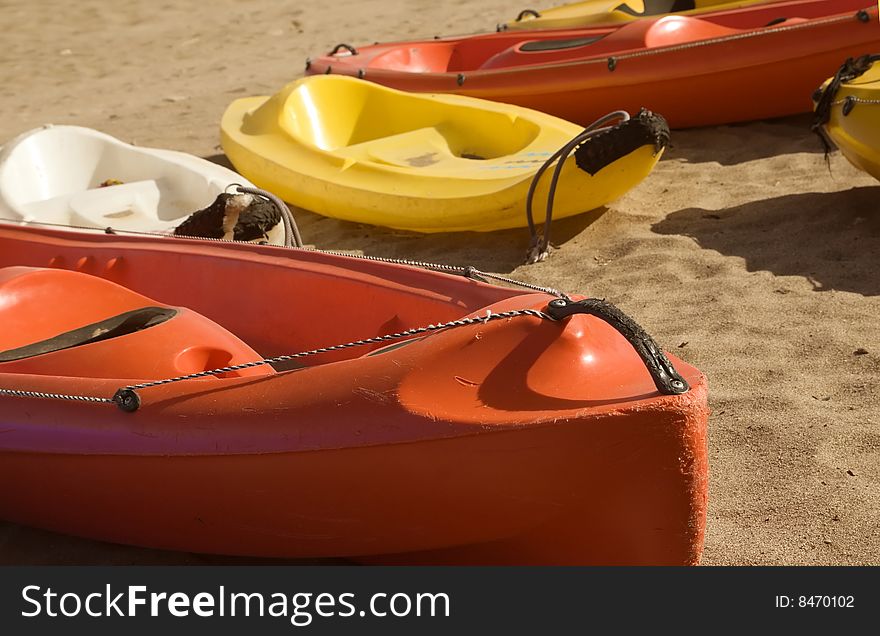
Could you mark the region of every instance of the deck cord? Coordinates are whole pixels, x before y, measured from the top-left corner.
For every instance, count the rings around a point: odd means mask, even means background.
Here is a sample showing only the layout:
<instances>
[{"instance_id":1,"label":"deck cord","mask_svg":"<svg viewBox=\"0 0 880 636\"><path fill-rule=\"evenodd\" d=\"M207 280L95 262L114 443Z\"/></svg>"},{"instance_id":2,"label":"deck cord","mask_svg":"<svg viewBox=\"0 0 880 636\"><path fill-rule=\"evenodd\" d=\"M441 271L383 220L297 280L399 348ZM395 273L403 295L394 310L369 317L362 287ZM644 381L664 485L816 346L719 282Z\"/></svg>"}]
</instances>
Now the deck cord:
<instances>
[{"instance_id":1,"label":"deck cord","mask_svg":"<svg viewBox=\"0 0 880 636\"><path fill-rule=\"evenodd\" d=\"M197 372L169 378L129 385L118 389L112 398L0 388L0 396L52 399L116 405L121 411L136 412L141 406L140 390L188 380L217 376L238 371L366 345L386 343L427 333L502 320L524 317L530 317L553 322L559 322L578 314L594 316L604 321L624 337L641 359L659 392L664 395L676 395L685 393L691 388L650 335L636 322L616 307L602 299L589 298L579 301L557 298L548 303L545 310L519 309L495 313L488 309L485 316L473 316L330 346Z\"/></svg>"},{"instance_id":2,"label":"deck cord","mask_svg":"<svg viewBox=\"0 0 880 636\"><path fill-rule=\"evenodd\" d=\"M141 402L137 390L188 380L220 375L265 365L269 365L360 346L383 343L431 332L477 324L485 324L492 321L528 316L545 320L556 320L543 311L531 309L519 309L504 312L494 313L489 310L485 316L464 318L442 323L432 324L402 331L301 352L273 357L164 379L126 386L118 390L112 398L108 398L71 394L63 394L0 388L0 396L21 397L64 400L108 404L115 404L122 410L130 412L139 409Z\"/></svg>"},{"instance_id":3,"label":"deck cord","mask_svg":"<svg viewBox=\"0 0 880 636\"><path fill-rule=\"evenodd\" d=\"M278 208L285 223L286 236L284 249L300 249L350 258L411 266L457 274L476 280L490 279L557 296L548 306L548 312L531 309L523 309L494 313L489 310L485 316L464 318L336 345L159 380L126 386L118 390L112 398L0 388L0 396L51 399L117 405L122 411L135 412L141 405L138 390L186 380L220 375L250 368L371 344L377 344L441 330L525 316L554 321L578 313L590 313L608 322L632 344L650 372L659 390L666 395L687 391L687 384L677 373L650 337L630 319L622 323L619 317L624 314L608 303L593 298L576 304L565 294L557 290L466 267L304 248L296 225L285 204L268 191L236 185L238 191L266 197ZM551 184L544 236L546 249L552 212L552 200L561 165L576 146L593 135L608 129L599 126L614 119L629 120L629 114L618 110L598 120L562 148L542 166L533 182L528 205L530 229L534 232L530 203L536 181L556 158L560 159ZM187 240L235 243L231 240L187 237L151 232L108 229L104 232ZM94 228L28 220L0 219L4 221L86 230Z\"/></svg>"},{"instance_id":4,"label":"deck cord","mask_svg":"<svg viewBox=\"0 0 880 636\"><path fill-rule=\"evenodd\" d=\"M431 270L461 275L471 279L484 282L488 279L552 295L566 301L570 300L567 294L555 289L517 280L497 274L482 271L472 266L458 266L403 259L396 259L303 247L297 230L286 235L301 244L297 246L273 246L280 249L297 249L362 260L410 266ZM274 363L367 344L378 343L446 328L526 315L548 319L548 315L536 310L517 310L500 314L490 314L486 317L463 319L443 324L433 325L387 335L259 361L240 367L218 369L199 373L191 377L201 377L229 372L242 368ZM139 397L131 391L132 387L126 387L129 391L121 390L112 398L0 388L0 396L65 400L92 403L115 404L124 409L133 402L139 405ZM157 232L123 230L107 227L103 231L109 234L135 235L174 240L202 241L232 244L239 243L232 240L201 237L189 237ZM102 231L98 228L22 219L0 218L0 221L26 225L33 225L90 231ZM287 207L274 195L265 191L233 184L239 191L266 197L282 210L282 218L288 218L284 213ZM183 376L169 381L180 381L191 376ZM136 384L134 388L144 388Z\"/></svg>"},{"instance_id":5,"label":"deck cord","mask_svg":"<svg viewBox=\"0 0 880 636\"><path fill-rule=\"evenodd\" d=\"M607 58L593 58L571 62L550 63L543 65L547 68L563 68L597 64L605 64L612 73L620 60L634 59L693 49L718 44L767 36L792 31L807 30L824 26L855 20L863 24L868 24L872 21L870 14L879 11L875 7L869 6L853 14L835 15L823 18L814 18L807 21L791 24L770 25L742 33L720 36L679 44L670 45L624 53ZM484 75L503 75L521 72L520 67L483 70ZM447 35L444 39L454 39L469 36L474 34ZM436 75L455 75L455 73L436 73ZM326 73L332 72L331 64L328 65ZM309 66L313 63L310 59Z\"/></svg>"},{"instance_id":6,"label":"deck cord","mask_svg":"<svg viewBox=\"0 0 880 636\"><path fill-rule=\"evenodd\" d=\"M460 266L405 259L400 259L358 254L332 250L322 250L314 247L282 245L284 246L272 245L276 249L292 249L362 260L409 266L459 275L484 282L489 279L567 299L568 295L556 289L522 281L480 270L472 266ZM70 229L124 235L143 236L155 238L190 241L201 241L228 244L241 244L241 242L222 238L197 237L173 235L169 233L118 229L110 227L103 228L49 222L30 219L17 219L0 217L0 221L20 225L34 225L66 229Z\"/></svg>"},{"instance_id":7,"label":"deck cord","mask_svg":"<svg viewBox=\"0 0 880 636\"><path fill-rule=\"evenodd\" d=\"M53 399L97 403L107 403L111 404L115 403L113 399L100 397L71 394L62 394L10 389L0 388L0 396L18 397L48 399Z\"/></svg>"}]
</instances>

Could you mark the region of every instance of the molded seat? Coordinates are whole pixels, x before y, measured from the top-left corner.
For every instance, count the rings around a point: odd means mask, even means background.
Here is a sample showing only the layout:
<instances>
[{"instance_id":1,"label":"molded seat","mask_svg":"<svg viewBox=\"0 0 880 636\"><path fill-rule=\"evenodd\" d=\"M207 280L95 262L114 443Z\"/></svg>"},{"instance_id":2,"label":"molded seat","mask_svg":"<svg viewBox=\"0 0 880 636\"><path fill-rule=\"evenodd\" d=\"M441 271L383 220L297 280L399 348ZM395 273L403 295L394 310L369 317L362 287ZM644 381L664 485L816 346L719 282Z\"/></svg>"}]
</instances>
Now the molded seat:
<instances>
[{"instance_id":1,"label":"molded seat","mask_svg":"<svg viewBox=\"0 0 880 636\"><path fill-rule=\"evenodd\" d=\"M559 61L559 51L569 50L572 56L580 55L585 58L602 55L612 56L628 51L678 45L696 41L738 34L741 30L700 19L682 16L669 16L654 20L645 20L632 22L606 35L579 38L563 37L556 39L541 37L520 42L488 58L479 68L485 70L551 63Z\"/></svg>"},{"instance_id":2,"label":"molded seat","mask_svg":"<svg viewBox=\"0 0 880 636\"><path fill-rule=\"evenodd\" d=\"M207 318L187 309L167 307L109 281L86 274L64 270L26 267L0 268L0 324L5 325L0 335L0 371L78 377L107 377L142 379L160 379L261 359L258 354L235 336ZM229 375L265 375L274 373L270 367L262 366Z\"/></svg>"}]
</instances>

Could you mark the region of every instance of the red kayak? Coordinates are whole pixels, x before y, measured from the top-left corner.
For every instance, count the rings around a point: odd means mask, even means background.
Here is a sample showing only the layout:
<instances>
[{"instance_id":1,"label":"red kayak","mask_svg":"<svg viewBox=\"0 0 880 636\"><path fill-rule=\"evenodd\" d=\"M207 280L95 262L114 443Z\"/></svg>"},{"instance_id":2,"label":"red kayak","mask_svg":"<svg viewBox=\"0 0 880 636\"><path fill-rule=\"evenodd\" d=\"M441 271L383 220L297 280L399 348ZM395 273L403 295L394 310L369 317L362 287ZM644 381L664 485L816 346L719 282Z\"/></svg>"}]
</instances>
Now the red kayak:
<instances>
[{"instance_id":1,"label":"red kayak","mask_svg":"<svg viewBox=\"0 0 880 636\"><path fill-rule=\"evenodd\" d=\"M702 552L707 502L706 381L697 369L664 354L636 323L606 303L545 290L520 290L489 284L472 268L447 268L448 273L293 248L0 226L0 422L0 517L9 521L102 540L173 550L269 557L345 557L380 563L695 564Z\"/></svg>"},{"instance_id":2,"label":"red kayak","mask_svg":"<svg viewBox=\"0 0 880 636\"><path fill-rule=\"evenodd\" d=\"M401 42L360 47L341 45L330 54L306 62L308 74L334 73L350 75L407 91L463 94L532 108L584 125L615 109L638 111L641 106L662 114L673 127L701 126L773 117L811 111L811 92L840 65L841 60L880 50L880 28L876 4L866 0L796 0L705 14L699 17L677 16L637 20L618 27L563 31L515 31L436 40Z\"/></svg>"}]
</instances>

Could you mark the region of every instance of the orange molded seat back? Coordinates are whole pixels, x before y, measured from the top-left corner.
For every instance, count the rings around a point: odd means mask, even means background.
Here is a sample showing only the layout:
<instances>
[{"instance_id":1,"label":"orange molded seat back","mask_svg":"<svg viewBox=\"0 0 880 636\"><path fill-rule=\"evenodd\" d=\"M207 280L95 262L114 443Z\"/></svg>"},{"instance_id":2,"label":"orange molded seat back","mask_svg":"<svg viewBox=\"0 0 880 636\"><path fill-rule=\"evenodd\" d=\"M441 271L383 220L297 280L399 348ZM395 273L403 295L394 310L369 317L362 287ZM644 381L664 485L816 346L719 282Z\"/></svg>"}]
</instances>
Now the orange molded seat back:
<instances>
[{"instance_id":1,"label":"orange molded seat back","mask_svg":"<svg viewBox=\"0 0 880 636\"><path fill-rule=\"evenodd\" d=\"M588 33L581 37L566 36L557 38L544 36L524 40L490 57L480 65L480 69L497 69L528 65L548 64L589 59L595 57L609 57L621 53L653 48L678 45L701 40L737 34L740 30L695 18L680 16L668 16L655 20L638 20L623 26L607 35Z\"/></svg>"},{"instance_id":2,"label":"orange molded seat back","mask_svg":"<svg viewBox=\"0 0 880 636\"><path fill-rule=\"evenodd\" d=\"M0 269L0 323L5 327L0 333L0 362L0 372L79 377L138 379L160 379L261 359L258 354L235 336L209 319L187 309L167 307L109 281L83 273L57 269L9 267ZM129 313L138 314L138 310L161 315L155 324L128 332L125 328L103 340L88 340L104 333L115 317ZM275 373L267 365L234 373L229 375L263 375Z\"/></svg>"},{"instance_id":3,"label":"orange molded seat back","mask_svg":"<svg viewBox=\"0 0 880 636\"><path fill-rule=\"evenodd\" d=\"M604 55L612 55L620 52L679 45L692 42L742 33L742 30L725 26L702 19L684 16L667 16L657 19L636 20L621 27L604 38L594 50Z\"/></svg>"},{"instance_id":4,"label":"orange molded seat back","mask_svg":"<svg viewBox=\"0 0 880 636\"><path fill-rule=\"evenodd\" d=\"M672 46L698 41L734 35L743 32L738 29L727 27L711 22L696 18L683 16L668 16L652 22L644 34L644 47L649 48Z\"/></svg>"},{"instance_id":5,"label":"orange molded seat back","mask_svg":"<svg viewBox=\"0 0 880 636\"><path fill-rule=\"evenodd\" d=\"M452 42L434 42L414 43L409 46L394 47L385 52L375 56L368 64L369 68L389 70L404 70L412 72L437 73L446 72L450 64L450 59L456 51Z\"/></svg>"},{"instance_id":6,"label":"orange molded seat back","mask_svg":"<svg viewBox=\"0 0 880 636\"><path fill-rule=\"evenodd\" d=\"M602 54L607 48L604 44L605 35L587 35L582 37L549 38L543 37L522 41L486 59L479 68L484 70L506 68L529 65L550 64L569 60L580 59Z\"/></svg>"}]
</instances>

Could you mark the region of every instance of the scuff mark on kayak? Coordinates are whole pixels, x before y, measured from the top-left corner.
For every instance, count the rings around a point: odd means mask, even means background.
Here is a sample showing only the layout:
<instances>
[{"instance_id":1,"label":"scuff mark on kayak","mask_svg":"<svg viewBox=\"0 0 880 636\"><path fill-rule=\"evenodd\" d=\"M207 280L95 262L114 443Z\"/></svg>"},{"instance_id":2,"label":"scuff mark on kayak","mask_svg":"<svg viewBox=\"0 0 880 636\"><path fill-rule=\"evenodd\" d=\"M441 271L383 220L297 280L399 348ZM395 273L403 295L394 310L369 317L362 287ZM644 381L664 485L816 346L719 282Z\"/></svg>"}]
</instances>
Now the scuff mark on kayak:
<instances>
[{"instance_id":1,"label":"scuff mark on kayak","mask_svg":"<svg viewBox=\"0 0 880 636\"><path fill-rule=\"evenodd\" d=\"M411 157L405 159L406 163L414 167L426 167L438 163L437 154L436 152L430 152L419 156Z\"/></svg>"},{"instance_id":2,"label":"scuff mark on kayak","mask_svg":"<svg viewBox=\"0 0 880 636\"><path fill-rule=\"evenodd\" d=\"M479 386L479 383L468 380L460 376L455 375L454 378L458 383L464 386L474 387Z\"/></svg>"},{"instance_id":3,"label":"scuff mark on kayak","mask_svg":"<svg viewBox=\"0 0 880 636\"><path fill-rule=\"evenodd\" d=\"M383 404L393 401L393 396L384 393L361 387L353 389L354 393L371 401Z\"/></svg>"}]
</instances>

